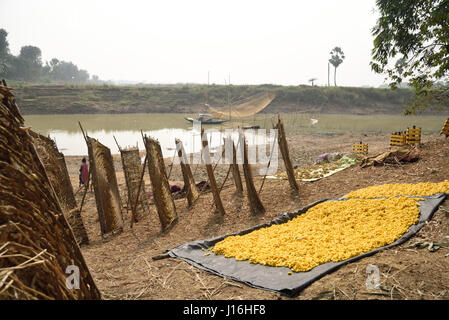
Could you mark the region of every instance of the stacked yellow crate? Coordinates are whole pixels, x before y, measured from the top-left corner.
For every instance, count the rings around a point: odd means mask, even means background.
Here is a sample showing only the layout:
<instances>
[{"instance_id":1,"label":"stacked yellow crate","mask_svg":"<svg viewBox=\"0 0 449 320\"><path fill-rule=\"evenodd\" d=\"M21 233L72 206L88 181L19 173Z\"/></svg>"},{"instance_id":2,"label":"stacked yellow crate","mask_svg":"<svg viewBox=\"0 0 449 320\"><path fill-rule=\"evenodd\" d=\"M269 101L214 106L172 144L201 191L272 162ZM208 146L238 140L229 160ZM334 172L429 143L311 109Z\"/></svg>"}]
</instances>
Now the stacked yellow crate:
<instances>
[{"instance_id":1,"label":"stacked yellow crate","mask_svg":"<svg viewBox=\"0 0 449 320\"><path fill-rule=\"evenodd\" d=\"M421 142L421 128L416 128L416 126L413 126L413 128L407 128L406 135L406 143L409 145L420 144Z\"/></svg>"},{"instance_id":2,"label":"stacked yellow crate","mask_svg":"<svg viewBox=\"0 0 449 320\"><path fill-rule=\"evenodd\" d=\"M353 153L363 155L367 155L368 153L368 144L363 144L363 143L361 140L359 144L357 144L357 143L353 145Z\"/></svg>"},{"instance_id":3,"label":"stacked yellow crate","mask_svg":"<svg viewBox=\"0 0 449 320\"><path fill-rule=\"evenodd\" d=\"M392 133L390 141L390 147L398 147L406 145L406 132L394 132L396 133Z\"/></svg>"},{"instance_id":4,"label":"stacked yellow crate","mask_svg":"<svg viewBox=\"0 0 449 320\"><path fill-rule=\"evenodd\" d=\"M449 135L449 117L445 122L442 129L440 133L440 135L443 134L446 136L446 139Z\"/></svg>"}]
</instances>

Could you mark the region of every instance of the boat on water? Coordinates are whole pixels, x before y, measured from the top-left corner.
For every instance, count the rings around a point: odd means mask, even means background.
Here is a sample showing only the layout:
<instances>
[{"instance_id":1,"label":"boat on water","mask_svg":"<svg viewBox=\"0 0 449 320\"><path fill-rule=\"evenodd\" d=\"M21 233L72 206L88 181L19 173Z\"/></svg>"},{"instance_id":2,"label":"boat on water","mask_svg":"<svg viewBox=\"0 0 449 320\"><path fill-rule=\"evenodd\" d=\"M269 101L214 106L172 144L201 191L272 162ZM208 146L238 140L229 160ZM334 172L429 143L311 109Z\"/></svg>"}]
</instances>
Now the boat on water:
<instances>
[{"instance_id":1,"label":"boat on water","mask_svg":"<svg viewBox=\"0 0 449 320\"><path fill-rule=\"evenodd\" d=\"M243 129L246 130L256 129L260 129L260 125L254 125L252 126L244 126Z\"/></svg>"},{"instance_id":2,"label":"boat on water","mask_svg":"<svg viewBox=\"0 0 449 320\"><path fill-rule=\"evenodd\" d=\"M199 118L195 119L189 117L184 119L192 123L195 121L201 122L203 124L220 124L225 122L229 120L226 120L213 118L211 114L199 114Z\"/></svg>"}]
</instances>

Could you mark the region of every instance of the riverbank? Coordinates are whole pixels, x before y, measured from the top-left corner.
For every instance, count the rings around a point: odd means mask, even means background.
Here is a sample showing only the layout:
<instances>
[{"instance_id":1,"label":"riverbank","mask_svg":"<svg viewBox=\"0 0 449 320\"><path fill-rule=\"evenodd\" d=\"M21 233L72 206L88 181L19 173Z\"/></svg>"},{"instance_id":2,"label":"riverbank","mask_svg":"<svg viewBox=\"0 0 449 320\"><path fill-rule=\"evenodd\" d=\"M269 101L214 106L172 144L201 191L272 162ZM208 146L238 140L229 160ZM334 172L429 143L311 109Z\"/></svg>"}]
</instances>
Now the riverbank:
<instances>
[{"instance_id":1,"label":"riverbank","mask_svg":"<svg viewBox=\"0 0 449 320\"><path fill-rule=\"evenodd\" d=\"M147 85L137 86L81 85L31 85L17 84L14 91L22 114L97 114L120 113L198 113L207 111L206 103L212 106L228 108L228 92L231 105L258 93L269 91L277 91L277 97L261 113L289 113L294 112L332 114L401 114L406 106L413 98L413 92L408 89L399 89L395 90L374 88L343 87L291 86L267 85L233 85L229 86L219 85L169 85L153 86Z\"/></svg>"}]
</instances>

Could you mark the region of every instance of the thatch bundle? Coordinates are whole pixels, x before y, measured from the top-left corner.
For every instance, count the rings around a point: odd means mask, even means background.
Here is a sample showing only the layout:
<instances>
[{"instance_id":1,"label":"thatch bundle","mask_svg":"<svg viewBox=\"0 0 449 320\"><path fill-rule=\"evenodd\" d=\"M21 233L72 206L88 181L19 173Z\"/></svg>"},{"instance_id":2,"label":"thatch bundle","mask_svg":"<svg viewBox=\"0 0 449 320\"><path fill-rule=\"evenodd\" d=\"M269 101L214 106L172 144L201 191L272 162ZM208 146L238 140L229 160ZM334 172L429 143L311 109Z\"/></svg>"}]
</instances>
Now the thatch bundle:
<instances>
[{"instance_id":1,"label":"thatch bundle","mask_svg":"<svg viewBox=\"0 0 449 320\"><path fill-rule=\"evenodd\" d=\"M137 211L137 206L135 209L136 212L132 212L136 222L142 219L144 214L144 211L149 209L145 193L144 183L140 183L140 178L142 174L142 169L139 151L137 147L134 148L120 149L122 165L124 173L128 194L128 207L131 207L131 210L134 210L134 206L137 199L137 204L140 204L142 211ZM139 191L139 199L136 198ZM140 186L140 193L139 190L139 184Z\"/></svg>"},{"instance_id":2,"label":"thatch bundle","mask_svg":"<svg viewBox=\"0 0 449 320\"><path fill-rule=\"evenodd\" d=\"M33 140L24 127L24 121L19 112L10 89L0 85L0 299L97 299L101 297L83 258L72 231L64 216L61 207L33 144ZM69 280L74 273L65 274L73 266L79 270L79 289L70 288L67 284L76 285L77 279Z\"/></svg>"},{"instance_id":3,"label":"thatch bundle","mask_svg":"<svg viewBox=\"0 0 449 320\"><path fill-rule=\"evenodd\" d=\"M148 162L148 168L152 186L154 201L156 206L163 231L166 230L177 221L177 215L174 200L171 193L161 149L159 142L151 137L144 136L144 142L146 150Z\"/></svg>"},{"instance_id":4,"label":"thatch bundle","mask_svg":"<svg viewBox=\"0 0 449 320\"><path fill-rule=\"evenodd\" d=\"M194 179L184 148L182 143L180 139L175 139L176 144L177 148L178 156L180 160L181 169L183 177L184 183L184 188L186 191L186 195L188 202L188 206L191 207L195 201L199 196L199 193L195 183Z\"/></svg>"},{"instance_id":5,"label":"thatch bundle","mask_svg":"<svg viewBox=\"0 0 449 320\"><path fill-rule=\"evenodd\" d=\"M80 245L89 243L88 236L81 217L75 198L73 189L68 172L64 156L58 149L55 142L51 139L30 130L29 132L33 139L33 142L40 159L43 164L49 179L55 191L64 213L72 229L78 244Z\"/></svg>"},{"instance_id":6,"label":"thatch bundle","mask_svg":"<svg viewBox=\"0 0 449 320\"><path fill-rule=\"evenodd\" d=\"M123 230L123 220L119 190L112 156L109 148L108 148L93 138L86 136L86 140L88 148L89 160L89 164L98 212L102 235L110 232Z\"/></svg>"}]
</instances>

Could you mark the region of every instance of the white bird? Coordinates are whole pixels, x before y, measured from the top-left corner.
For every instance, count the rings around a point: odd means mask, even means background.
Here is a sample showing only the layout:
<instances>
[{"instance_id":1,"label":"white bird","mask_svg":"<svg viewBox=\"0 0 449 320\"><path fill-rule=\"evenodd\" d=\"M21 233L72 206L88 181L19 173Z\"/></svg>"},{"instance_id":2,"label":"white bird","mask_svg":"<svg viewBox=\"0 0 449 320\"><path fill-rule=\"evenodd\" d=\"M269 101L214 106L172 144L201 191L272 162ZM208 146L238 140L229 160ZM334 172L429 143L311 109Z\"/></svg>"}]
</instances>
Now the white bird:
<instances>
[{"instance_id":1,"label":"white bird","mask_svg":"<svg viewBox=\"0 0 449 320\"><path fill-rule=\"evenodd\" d=\"M311 120L311 124L312 126L316 124L317 122L318 124L318 120L316 119L309 119Z\"/></svg>"}]
</instances>

